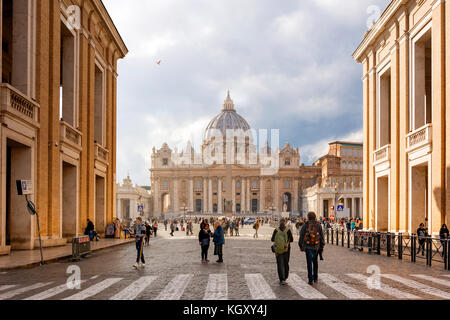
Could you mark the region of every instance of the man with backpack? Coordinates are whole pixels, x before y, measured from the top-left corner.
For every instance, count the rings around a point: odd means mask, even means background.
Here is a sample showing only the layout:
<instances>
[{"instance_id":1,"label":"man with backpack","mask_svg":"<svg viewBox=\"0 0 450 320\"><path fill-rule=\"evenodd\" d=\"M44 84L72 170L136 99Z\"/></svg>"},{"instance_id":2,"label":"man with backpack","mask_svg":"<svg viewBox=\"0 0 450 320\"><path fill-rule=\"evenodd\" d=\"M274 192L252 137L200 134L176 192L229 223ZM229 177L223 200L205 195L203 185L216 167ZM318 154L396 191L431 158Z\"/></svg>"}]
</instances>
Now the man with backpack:
<instances>
[{"instance_id":1,"label":"man with backpack","mask_svg":"<svg viewBox=\"0 0 450 320\"><path fill-rule=\"evenodd\" d=\"M280 285L287 285L286 281L289 275L289 269L290 247L290 243L294 241L292 233L290 229L286 227L286 219L281 219L279 228L275 229L272 236L271 241L274 242L272 249L276 256L278 274L280 282Z\"/></svg>"},{"instance_id":2,"label":"man with backpack","mask_svg":"<svg viewBox=\"0 0 450 320\"><path fill-rule=\"evenodd\" d=\"M324 246L324 239L322 226L320 224L316 219L316 214L313 212L308 212L308 220L302 227L300 233L299 242L299 246L301 251L306 253L307 264L308 274L308 284L311 285L318 281L318 253L323 250Z\"/></svg>"},{"instance_id":3,"label":"man with backpack","mask_svg":"<svg viewBox=\"0 0 450 320\"><path fill-rule=\"evenodd\" d=\"M136 261L134 267L137 268L140 266L145 269L145 260L144 256L143 247L144 238L146 234L146 230L145 226L142 222L142 218L141 217L137 217L135 222L134 231L136 243L137 256ZM140 262L142 262L141 266Z\"/></svg>"}]
</instances>

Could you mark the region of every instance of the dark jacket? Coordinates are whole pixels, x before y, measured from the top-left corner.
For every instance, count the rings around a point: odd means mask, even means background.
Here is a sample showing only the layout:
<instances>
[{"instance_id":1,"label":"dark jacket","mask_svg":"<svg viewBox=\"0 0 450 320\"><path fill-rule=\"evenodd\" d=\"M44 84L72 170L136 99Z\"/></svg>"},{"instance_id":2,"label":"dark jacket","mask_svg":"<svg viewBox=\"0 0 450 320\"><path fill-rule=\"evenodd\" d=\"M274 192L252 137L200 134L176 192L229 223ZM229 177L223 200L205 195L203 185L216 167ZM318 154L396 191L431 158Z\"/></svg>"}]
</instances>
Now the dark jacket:
<instances>
[{"instance_id":1,"label":"dark jacket","mask_svg":"<svg viewBox=\"0 0 450 320\"><path fill-rule=\"evenodd\" d=\"M420 242L425 241L425 239L424 238L428 236L427 230L424 228L420 228L420 226L417 230L417 235Z\"/></svg>"},{"instance_id":2,"label":"dark jacket","mask_svg":"<svg viewBox=\"0 0 450 320\"><path fill-rule=\"evenodd\" d=\"M307 221L302 227L299 238L299 247L303 250L309 249L314 250L321 250L323 249L325 245L324 240L324 236L322 227L318 221ZM319 248L311 246L307 246L304 242L305 235L307 231L307 228L310 223L317 223L319 230L320 239Z\"/></svg>"},{"instance_id":3,"label":"dark jacket","mask_svg":"<svg viewBox=\"0 0 450 320\"><path fill-rule=\"evenodd\" d=\"M215 244L216 245L222 245L225 243L224 232L222 226L219 225L214 231L213 237L213 241Z\"/></svg>"},{"instance_id":4,"label":"dark jacket","mask_svg":"<svg viewBox=\"0 0 450 320\"><path fill-rule=\"evenodd\" d=\"M210 239L212 234L210 230L201 229L199 233L198 239L199 237L199 242L202 243L202 246L209 246L210 242Z\"/></svg>"},{"instance_id":5,"label":"dark jacket","mask_svg":"<svg viewBox=\"0 0 450 320\"><path fill-rule=\"evenodd\" d=\"M440 237L441 239L445 239L445 235L446 233L448 238L450 234L449 232L449 229L447 228L441 228L440 231Z\"/></svg>"},{"instance_id":6,"label":"dark jacket","mask_svg":"<svg viewBox=\"0 0 450 320\"><path fill-rule=\"evenodd\" d=\"M89 221L85 230L85 234L89 234L90 231L94 231L94 224L91 222L93 221Z\"/></svg>"}]
</instances>

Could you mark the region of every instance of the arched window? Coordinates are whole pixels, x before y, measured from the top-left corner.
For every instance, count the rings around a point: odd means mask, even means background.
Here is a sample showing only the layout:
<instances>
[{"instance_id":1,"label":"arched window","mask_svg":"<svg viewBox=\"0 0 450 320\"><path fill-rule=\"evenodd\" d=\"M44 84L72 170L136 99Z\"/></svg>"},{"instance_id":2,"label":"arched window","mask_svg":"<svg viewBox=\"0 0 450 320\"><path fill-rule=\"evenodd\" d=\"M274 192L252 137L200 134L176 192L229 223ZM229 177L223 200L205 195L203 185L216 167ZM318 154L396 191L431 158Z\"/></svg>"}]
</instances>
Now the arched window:
<instances>
[{"instance_id":1,"label":"arched window","mask_svg":"<svg viewBox=\"0 0 450 320\"><path fill-rule=\"evenodd\" d=\"M168 182L169 181L165 180L163 182L163 190L168 190Z\"/></svg>"}]
</instances>

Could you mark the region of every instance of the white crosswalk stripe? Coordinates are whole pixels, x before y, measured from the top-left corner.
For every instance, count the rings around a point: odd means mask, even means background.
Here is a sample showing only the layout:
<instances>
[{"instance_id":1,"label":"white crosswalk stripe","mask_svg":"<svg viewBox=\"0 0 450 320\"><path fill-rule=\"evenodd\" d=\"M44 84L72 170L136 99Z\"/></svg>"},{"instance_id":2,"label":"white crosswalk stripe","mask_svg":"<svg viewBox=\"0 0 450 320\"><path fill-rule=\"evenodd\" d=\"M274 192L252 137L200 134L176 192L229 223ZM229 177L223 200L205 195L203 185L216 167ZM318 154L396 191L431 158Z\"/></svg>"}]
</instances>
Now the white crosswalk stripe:
<instances>
[{"instance_id":1,"label":"white crosswalk stripe","mask_svg":"<svg viewBox=\"0 0 450 320\"><path fill-rule=\"evenodd\" d=\"M210 274L207 286L204 297L204 300L227 300L228 298L228 287L227 274Z\"/></svg>"},{"instance_id":2,"label":"white crosswalk stripe","mask_svg":"<svg viewBox=\"0 0 450 320\"><path fill-rule=\"evenodd\" d=\"M450 293L445 292L441 290L434 288L413 280L408 279L392 274L382 274L382 276L391 280L399 282L407 286L418 290L427 294L437 296L441 298L448 299L450 299Z\"/></svg>"},{"instance_id":3,"label":"white crosswalk stripe","mask_svg":"<svg viewBox=\"0 0 450 320\"><path fill-rule=\"evenodd\" d=\"M371 299L371 297L349 286L342 281L336 278L329 274L324 273L320 275L320 281L324 282L327 285L345 296L350 299Z\"/></svg>"},{"instance_id":4,"label":"white crosswalk stripe","mask_svg":"<svg viewBox=\"0 0 450 320\"><path fill-rule=\"evenodd\" d=\"M389 286L383 283L380 283L380 288L377 288L377 290L400 299L420 299L420 297L414 295L406 292L401 291L395 288ZM361 274L347 274L347 276L360 281L366 285L369 278L369 277L365 276Z\"/></svg>"},{"instance_id":5,"label":"white crosswalk stripe","mask_svg":"<svg viewBox=\"0 0 450 320\"><path fill-rule=\"evenodd\" d=\"M1 285L0 287L0 291L2 291L6 290L11 289L17 286L18 285Z\"/></svg>"},{"instance_id":6,"label":"white crosswalk stripe","mask_svg":"<svg viewBox=\"0 0 450 320\"><path fill-rule=\"evenodd\" d=\"M70 289L67 285L67 283L61 285L47 290L32 296L24 299L25 300L33 300L35 301L40 300L44 300L53 297L66 291L67 290L77 290L75 289ZM80 284L84 283L87 280L82 280L81 279Z\"/></svg>"},{"instance_id":7,"label":"white crosswalk stripe","mask_svg":"<svg viewBox=\"0 0 450 320\"><path fill-rule=\"evenodd\" d=\"M193 277L193 275L191 274L181 274L183 275L178 275L173 279L168 284L158 296L155 300L179 300L183 294L184 291L189 283Z\"/></svg>"},{"instance_id":8,"label":"white crosswalk stripe","mask_svg":"<svg viewBox=\"0 0 450 320\"><path fill-rule=\"evenodd\" d=\"M409 276L411 276L425 280L426 280L445 286L450 287L450 281L445 280L441 279L426 275L420 274L412 274Z\"/></svg>"},{"instance_id":9,"label":"white crosswalk stripe","mask_svg":"<svg viewBox=\"0 0 450 320\"><path fill-rule=\"evenodd\" d=\"M123 279L121 278L109 278L107 279L102 281L78 293L68 297L63 300L84 300L101 292L116 283Z\"/></svg>"},{"instance_id":10,"label":"white crosswalk stripe","mask_svg":"<svg viewBox=\"0 0 450 320\"><path fill-rule=\"evenodd\" d=\"M302 297L306 299L326 299L328 298L311 286L309 285L304 281L296 274L291 274L288 280L287 281L288 285L292 288Z\"/></svg>"},{"instance_id":11,"label":"white crosswalk stripe","mask_svg":"<svg viewBox=\"0 0 450 320\"><path fill-rule=\"evenodd\" d=\"M272 300L276 299L276 297L272 290L265 280L261 274L245 274L245 277L250 294L254 300Z\"/></svg>"},{"instance_id":12,"label":"white crosswalk stripe","mask_svg":"<svg viewBox=\"0 0 450 320\"><path fill-rule=\"evenodd\" d=\"M112 300L133 300L147 288L157 277L155 276L144 276L135 281L130 285L109 299Z\"/></svg>"},{"instance_id":13,"label":"white crosswalk stripe","mask_svg":"<svg viewBox=\"0 0 450 320\"><path fill-rule=\"evenodd\" d=\"M0 294L0 300L10 299L11 298L18 295L26 293L26 292L41 288L47 286L51 284L51 282L47 282L49 283L38 283L25 287L24 287L6 292Z\"/></svg>"}]
</instances>

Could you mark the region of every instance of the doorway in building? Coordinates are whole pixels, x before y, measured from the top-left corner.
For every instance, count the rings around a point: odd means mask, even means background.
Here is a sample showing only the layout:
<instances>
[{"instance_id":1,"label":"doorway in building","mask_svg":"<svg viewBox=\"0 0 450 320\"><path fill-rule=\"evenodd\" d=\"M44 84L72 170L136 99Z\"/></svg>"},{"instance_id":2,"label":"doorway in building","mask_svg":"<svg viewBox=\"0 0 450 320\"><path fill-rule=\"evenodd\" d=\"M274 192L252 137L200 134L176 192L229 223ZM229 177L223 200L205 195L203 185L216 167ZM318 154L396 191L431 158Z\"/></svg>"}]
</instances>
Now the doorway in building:
<instances>
[{"instance_id":1,"label":"doorway in building","mask_svg":"<svg viewBox=\"0 0 450 320\"><path fill-rule=\"evenodd\" d=\"M122 199L123 209L123 215L121 215L127 219L130 219L130 199L124 199L123 201Z\"/></svg>"},{"instance_id":2,"label":"doorway in building","mask_svg":"<svg viewBox=\"0 0 450 320\"><path fill-rule=\"evenodd\" d=\"M385 232L389 231L389 227L388 223L389 219L389 183L388 176L385 176L377 178L376 201L376 216L377 226L376 228L378 232Z\"/></svg>"},{"instance_id":3,"label":"doorway in building","mask_svg":"<svg viewBox=\"0 0 450 320\"><path fill-rule=\"evenodd\" d=\"M105 178L97 175L95 177L95 228L97 233L102 234L105 232L106 217L105 198L106 194L105 190Z\"/></svg>"},{"instance_id":4,"label":"doorway in building","mask_svg":"<svg viewBox=\"0 0 450 320\"><path fill-rule=\"evenodd\" d=\"M257 213L258 211L258 199L252 199L251 208L252 213Z\"/></svg>"},{"instance_id":5,"label":"doorway in building","mask_svg":"<svg viewBox=\"0 0 450 320\"><path fill-rule=\"evenodd\" d=\"M425 224L425 228L429 228L429 222L430 224L428 213L429 204L428 163L415 166L411 168L411 177L409 194L410 198L411 223L410 228L410 233L415 233L421 222Z\"/></svg>"},{"instance_id":6,"label":"doorway in building","mask_svg":"<svg viewBox=\"0 0 450 320\"><path fill-rule=\"evenodd\" d=\"M167 213L170 209L171 202L170 201L170 195L167 193L166 193L162 195L161 200L162 207L161 208L163 214Z\"/></svg>"},{"instance_id":7,"label":"doorway in building","mask_svg":"<svg viewBox=\"0 0 450 320\"><path fill-rule=\"evenodd\" d=\"M213 205L213 212L216 213L218 212L218 207L216 203L214 204Z\"/></svg>"},{"instance_id":8,"label":"doorway in building","mask_svg":"<svg viewBox=\"0 0 450 320\"><path fill-rule=\"evenodd\" d=\"M236 206L236 212L239 213L241 212L241 207L240 203L237 203Z\"/></svg>"},{"instance_id":9,"label":"doorway in building","mask_svg":"<svg viewBox=\"0 0 450 320\"><path fill-rule=\"evenodd\" d=\"M62 166L62 186L61 190L62 194L61 201L62 212L61 213L62 235L63 238L72 238L77 235L78 230L77 229L78 216L77 209L77 167L69 163L63 161Z\"/></svg>"},{"instance_id":10,"label":"doorway in building","mask_svg":"<svg viewBox=\"0 0 450 320\"><path fill-rule=\"evenodd\" d=\"M200 199L196 199L195 204L195 211L199 213L202 212L202 200Z\"/></svg>"},{"instance_id":11,"label":"doorway in building","mask_svg":"<svg viewBox=\"0 0 450 320\"><path fill-rule=\"evenodd\" d=\"M33 249L33 226L32 221L33 217L28 213L24 196L18 196L16 184L16 180L31 180L31 173L32 155L31 148L13 140L7 139L6 156L6 233L6 245L11 247L11 249Z\"/></svg>"},{"instance_id":12,"label":"doorway in building","mask_svg":"<svg viewBox=\"0 0 450 320\"><path fill-rule=\"evenodd\" d=\"M329 216L329 200L323 200L323 216L326 218L330 217Z\"/></svg>"},{"instance_id":13,"label":"doorway in building","mask_svg":"<svg viewBox=\"0 0 450 320\"><path fill-rule=\"evenodd\" d=\"M283 202L282 211L290 212L292 211L291 200L291 194L288 192L283 195L282 204Z\"/></svg>"}]
</instances>

